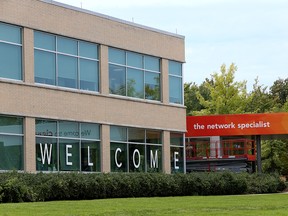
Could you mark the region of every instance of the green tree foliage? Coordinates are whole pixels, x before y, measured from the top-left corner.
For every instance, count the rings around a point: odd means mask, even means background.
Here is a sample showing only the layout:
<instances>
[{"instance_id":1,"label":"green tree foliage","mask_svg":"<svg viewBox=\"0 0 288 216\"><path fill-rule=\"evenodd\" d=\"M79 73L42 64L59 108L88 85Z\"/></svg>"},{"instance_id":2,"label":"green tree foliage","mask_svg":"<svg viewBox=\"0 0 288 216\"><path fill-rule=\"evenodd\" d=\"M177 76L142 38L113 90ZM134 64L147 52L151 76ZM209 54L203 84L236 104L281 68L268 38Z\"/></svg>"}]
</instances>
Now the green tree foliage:
<instances>
[{"instance_id":1,"label":"green tree foliage","mask_svg":"<svg viewBox=\"0 0 288 216\"><path fill-rule=\"evenodd\" d=\"M192 112L196 115L221 114L225 114L244 113L247 102L247 98L246 81L238 82L234 81L234 75L237 70L237 66L232 63L227 69L225 64L223 64L220 69L220 73L215 73L211 75L211 81L206 80L203 85L209 90L210 96L207 100L198 90L197 94L197 98L201 105L205 108L198 111Z\"/></svg>"},{"instance_id":2,"label":"green tree foliage","mask_svg":"<svg viewBox=\"0 0 288 216\"><path fill-rule=\"evenodd\" d=\"M272 172L277 172L283 175L288 175L288 156L287 152L288 146L288 140L266 140L262 142L262 146L261 151L262 149L262 156L261 154L262 159L262 163L263 171L271 173Z\"/></svg>"},{"instance_id":3,"label":"green tree foliage","mask_svg":"<svg viewBox=\"0 0 288 216\"><path fill-rule=\"evenodd\" d=\"M257 77L255 80L255 82L253 85L253 89L250 93L247 99L247 105L245 111L248 113L262 113L269 112L273 109L275 105L275 101L271 95L269 93L267 89L268 88L267 86L259 85L259 81Z\"/></svg>"},{"instance_id":4,"label":"green tree foliage","mask_svg":"<svg viewBox=\"0 0 288 216\"><path fill-rule=\"evenodd\" d=\"M288 100L288 78L284 79L278 78L280 79L276 80L270 88L270 92L274 99L275 98L277 102L280 106L283 106Z\"/></svg>"},{"instance_id":5,"label":"green tree foliage","mask_svg":"<svg viewBox=\"0 0 288 216\"><path fill-rule=\"evenodd\" d=\"M186 111L187 115L193 115L193 112L198 111L200 111L205 108L205 107L200 104L200 102L197 97L197 96L198 91L204 99L205 97L205 100L210 100L210 92L208 88L206 88L205 83L208 82L212 82L206 78L206 79L199 87L195 82L191 83L185 83L184 86L184 103L187 108Z\"/></svg>"}]
</instances>

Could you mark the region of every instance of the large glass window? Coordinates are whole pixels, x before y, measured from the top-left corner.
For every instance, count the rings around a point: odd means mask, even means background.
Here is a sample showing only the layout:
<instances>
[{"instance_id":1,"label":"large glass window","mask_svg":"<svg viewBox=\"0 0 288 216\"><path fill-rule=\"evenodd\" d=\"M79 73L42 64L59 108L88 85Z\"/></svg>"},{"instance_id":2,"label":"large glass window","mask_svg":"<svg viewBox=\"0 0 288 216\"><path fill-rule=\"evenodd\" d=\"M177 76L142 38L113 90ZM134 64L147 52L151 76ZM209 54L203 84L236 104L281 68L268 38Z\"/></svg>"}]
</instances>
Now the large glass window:
<instances>
[{"instance_id":1,"label":"large glass window","mask_svg":"<svg viewBox=\"0 0 288 216\"><path fill-rule=\"evenodd\" d=\"M184 138L182 133L170 133L170 153L171 169L171 173L176 173L181 172L181 173L185 172L185 164L184 145Z\"/></svg>"},{"instance_id":2,"label":"large glass window","mask_svg":"<svg viewBox=\"0 0 288 216\"><path fill-rule=\"evenodd\" d=\"M183 104L183 90L182 71L182 64L178 62L173 61L169 61L169 101L170 103Z\"/></svg>"},{"instance_id":3,"label":"large glass window","mask_svg":"<svg viewBox=\"0 0 288 216\"><path fill-rule=\"evenodd\" d=\"M36 119L36 167L37 171L72 171L95 172L100 172L100 127L98 124L73 122L67 121L59 121L43 119Z\"/></svg>"},{"instance_id":4,"label":"large glass window","mask_svg":"<svg viewBox=\"0 0 288 216\"><path fill-rule=\"evenodd\" d=\"M17 117L0 116L0 170L22 170L24 169L23 162L23 157L24 153L23 148L23 118Z\"/></svg>"},{"instance_id":5,"label":"large glass window","mask_svg":"<svg viewBox=\"0 0 288 216\"><path fill-rule=\"evenodd\" d=\"M22 31L21 27L5 24L0 22L0 78L14 79L18 80L22 80Z\"/></svg>"},{"instance_id":6,"label":"large glass window","mask_svg":"<svg viewBox=\"0 0 288 216\"><path fill-rule=\"evenodd\" d=\"M144 99L161 101L160 74L160 59L155 57L140 54L117 49L113 48L109 48L109 84L110 94L114 94L119 95Z\"/></svg>"},{"instance_id":7,"label":"large glass window","mask_svg":"<svg viewBox=\"0 0 288 216\"><path fill-rule=\"evenodd\" d=\"M36 31L34 33L34 56L35 82L44 84L62 86L62 87L93 91L99 91L99 68L98 45L92 43L59 36Z\"/></svg>"},{"instance_id":8,"label":"large glass window","mask_svg":"<svg viewBox=\"0 0 288 216\"><path fill-rule=\"evenodd\" d=\"M110 146L111 168L111 172L162 172L162 132L157 130L151 130L136 128L130 128L114 126L110 126L110 138L111 142Z\"/></svg>"}]
</instances>

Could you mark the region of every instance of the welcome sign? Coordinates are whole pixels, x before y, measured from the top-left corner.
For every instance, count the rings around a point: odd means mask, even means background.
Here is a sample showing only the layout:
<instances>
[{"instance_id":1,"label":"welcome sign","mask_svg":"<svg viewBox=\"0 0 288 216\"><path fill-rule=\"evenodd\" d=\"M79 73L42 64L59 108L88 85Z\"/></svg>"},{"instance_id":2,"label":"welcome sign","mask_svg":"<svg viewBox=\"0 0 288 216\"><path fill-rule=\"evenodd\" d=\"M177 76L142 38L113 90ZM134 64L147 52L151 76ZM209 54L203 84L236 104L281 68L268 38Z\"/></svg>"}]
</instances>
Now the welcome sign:
<instances>
[{"instance_id":1,"label":"welcome sign","mask_svg":"<svg viewBox=\"0 0 288 216\"><path fill-rule=\"evenodd\" d=\"M288 134L288 112L284 113L273 113L251 114L220 115L202 116L187 116L186 121L187 126L187 130L186 137L211 136L223 136L246 135L261 135L284 134Z\"/></svg>"}]
</instances>

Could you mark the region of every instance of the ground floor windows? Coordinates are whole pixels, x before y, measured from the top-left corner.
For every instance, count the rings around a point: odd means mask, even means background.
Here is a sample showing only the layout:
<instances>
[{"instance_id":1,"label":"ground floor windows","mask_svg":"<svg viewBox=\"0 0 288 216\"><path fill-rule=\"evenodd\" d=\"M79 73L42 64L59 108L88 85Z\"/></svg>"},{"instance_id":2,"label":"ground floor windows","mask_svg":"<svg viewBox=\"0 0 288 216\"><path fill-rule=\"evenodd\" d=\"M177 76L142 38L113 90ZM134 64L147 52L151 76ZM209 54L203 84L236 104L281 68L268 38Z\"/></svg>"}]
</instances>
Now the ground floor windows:
<instances>
[{"instance_id":1,"label":"ground floor windows","mask_svg":"<svg viewBox=\"0 0 288 216\"><path fill-rule=\"evenodd\" d=\"M171 173L175 173L179 172L183 173L185 170L185 166L184 168L185 163L184 146L184 138L182 133L171 133L170 136L170 149Z\"/></svg>"},{"instance_id":2,"label":"ground floor windows","mask_svg":"<svg viewBox=\"0 0 288 216\"><path fill-rule=\"evenodd\" d=\"M36 171L72 171L95 172L100 172L100 126L97 124L60 121L37 119L36 122Z\"/></svg>"},{"instance_id":3,"label":"ground floor windows","mask_svg":"<svg viewBox=\"0 0 288 216\"><path fill-rule=\"evenodd\" d=\"M0 116L0 170L23 170L24 168L23 158L24 154L23 147L23 118L19 117Z\"/></svg>"},{"instance_id":4,"label":"ground floor windows","mask_svg":"<svg viewBox=\"0 0 288 216\"><path fill-rule=\"evenodd\" d=\"M111 168L111 172L162 172L162 132L155 130L150 130L135 128L130 128L114 126L110 126L110 139L111 141L110 146Z\"/></svg>"}]
</instances>

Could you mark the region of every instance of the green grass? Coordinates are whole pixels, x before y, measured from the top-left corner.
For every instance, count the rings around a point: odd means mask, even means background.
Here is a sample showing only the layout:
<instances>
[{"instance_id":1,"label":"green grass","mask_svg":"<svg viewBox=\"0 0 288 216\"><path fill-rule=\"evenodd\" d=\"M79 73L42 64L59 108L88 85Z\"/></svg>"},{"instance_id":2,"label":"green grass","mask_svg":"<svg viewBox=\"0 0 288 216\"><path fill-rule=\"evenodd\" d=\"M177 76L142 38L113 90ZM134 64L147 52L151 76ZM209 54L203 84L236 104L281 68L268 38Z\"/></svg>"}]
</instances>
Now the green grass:
<instances>
[{"instance_id":1,"label":"green grass","mask_svg":"<svg viewBox=\"0 0 288 216\"><path fill-rule=\"evenodd\" d=\"M23 203L0 204L0 215L3 216L51 216L75 216L112 215L121 215L125 216L134 215L138 216L145 215L195 215L199 216L216 215L239 215L243 216L252 215L265 215L269 216L276 215L288 215L288 194L265 194L263 195L249 195L227 196L201 196L179 197L147 198L112 199L81 201L69 201L47 202Z\"/></svg>"}]
</instances>

